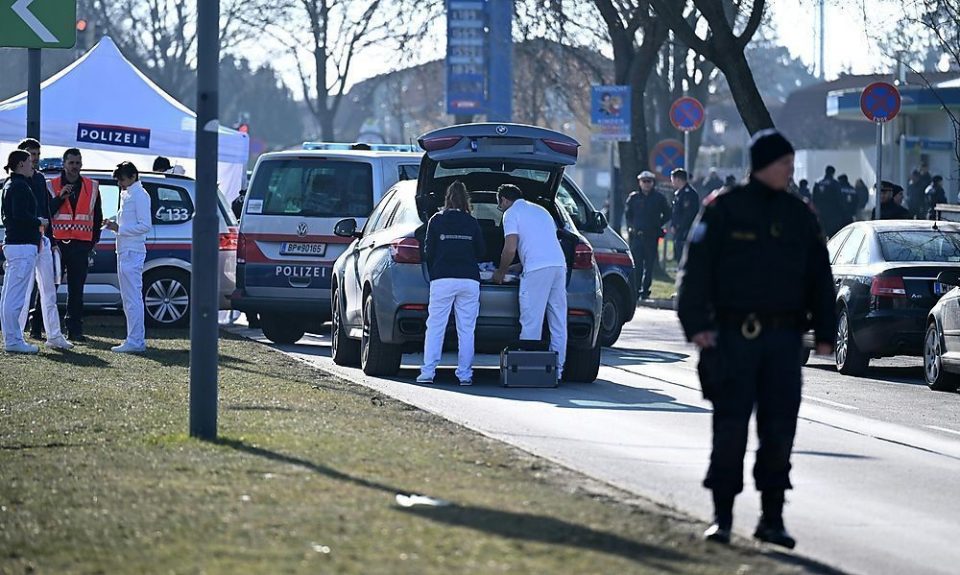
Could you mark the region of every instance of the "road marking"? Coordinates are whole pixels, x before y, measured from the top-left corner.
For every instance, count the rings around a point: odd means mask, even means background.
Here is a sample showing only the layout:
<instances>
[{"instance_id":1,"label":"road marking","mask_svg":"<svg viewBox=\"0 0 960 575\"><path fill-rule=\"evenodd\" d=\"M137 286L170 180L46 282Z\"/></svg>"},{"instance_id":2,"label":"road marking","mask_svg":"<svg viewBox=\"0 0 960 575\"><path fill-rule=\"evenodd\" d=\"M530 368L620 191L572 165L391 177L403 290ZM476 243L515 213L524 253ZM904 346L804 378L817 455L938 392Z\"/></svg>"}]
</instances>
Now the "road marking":
<instances>
[{"instance_id":1,"label":"road marking","mask_svg":"<svg viewBox=\"0 0 960 575\"><path fill-rule=\"evenodd\" d=\"M38 18L29 10L29 6L35 0L18 0L10 7L24 22L43 42L50 43L59 42L58 38L50 32Z\"/></svg>"},{"instance_id":2,"label":"road marking","mask_svg":"<svg viewBox=\"0 0 960 575\"><path fill-rule=\"evenodd\" d=\"M960 431L958 431L950 429L937 426L927 425L927 428L940 431L957 435L960 435Z\"/></svg>"},{"instance_id":3,"label":"road marking","mask_svg":"<svg viewBox=\"0 0 960 575\"><path fill-rule=\"evenodd\" d=\"M857 407L844 404L825 399L820 398L804 394L802 397L809 400L825 404L843 409L852 410L858 410Z\"/></svg>"}]
</instances>

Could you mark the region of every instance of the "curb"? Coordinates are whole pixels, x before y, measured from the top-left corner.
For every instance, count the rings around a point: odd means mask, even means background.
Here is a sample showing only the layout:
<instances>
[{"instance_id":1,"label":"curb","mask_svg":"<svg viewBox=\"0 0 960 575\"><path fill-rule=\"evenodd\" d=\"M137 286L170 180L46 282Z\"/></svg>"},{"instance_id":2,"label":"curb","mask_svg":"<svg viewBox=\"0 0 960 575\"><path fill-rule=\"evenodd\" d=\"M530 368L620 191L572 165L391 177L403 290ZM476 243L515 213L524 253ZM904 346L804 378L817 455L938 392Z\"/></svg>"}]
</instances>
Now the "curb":
<instances>
[{"instance_id":1,"label":"curb","mask_svg":"<svg viewBox=\"0 0 960 575\"><path fill-rule=\"evenodd\" d=\"M646 300L638 300L637 305L638 307L642 307L663 310L675 310L674 299L648 299Z\"/></svg>"}]
</instances>

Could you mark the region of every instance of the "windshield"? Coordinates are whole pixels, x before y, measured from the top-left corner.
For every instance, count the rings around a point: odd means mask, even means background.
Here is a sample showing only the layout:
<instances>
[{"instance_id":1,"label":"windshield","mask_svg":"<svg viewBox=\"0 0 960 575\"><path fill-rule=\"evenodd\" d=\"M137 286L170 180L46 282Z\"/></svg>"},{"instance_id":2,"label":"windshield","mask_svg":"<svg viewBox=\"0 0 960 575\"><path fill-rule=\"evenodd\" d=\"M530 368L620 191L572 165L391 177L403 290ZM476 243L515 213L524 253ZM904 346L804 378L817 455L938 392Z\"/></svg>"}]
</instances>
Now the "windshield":
<instances>
[{"instance_id":1,"label":"windshield","mask_svg":"<svg viewBox=\"0 0 960 575\"><path fill-rule=\"evenodd\" d=\"M372 166L366 162L335 161L318 158L293 158L286 160L274 160L263 163L257 171L249 193L248 210L252 200L262 200L262 207L258 213L265 215L281 215L315 217L365 217L373 210L373 189Z\"/></svg>"},{"instance_id":2,"label":"windshield","mask_svg":"<svg viewBox=\"0 0 960 575\"><path fill-rule=\"evenodd\" d=\"M960 233L935 230L906 230L879 233L879 240L884 260L891 262L960 262Z\"/></svg>"}]
</instances>

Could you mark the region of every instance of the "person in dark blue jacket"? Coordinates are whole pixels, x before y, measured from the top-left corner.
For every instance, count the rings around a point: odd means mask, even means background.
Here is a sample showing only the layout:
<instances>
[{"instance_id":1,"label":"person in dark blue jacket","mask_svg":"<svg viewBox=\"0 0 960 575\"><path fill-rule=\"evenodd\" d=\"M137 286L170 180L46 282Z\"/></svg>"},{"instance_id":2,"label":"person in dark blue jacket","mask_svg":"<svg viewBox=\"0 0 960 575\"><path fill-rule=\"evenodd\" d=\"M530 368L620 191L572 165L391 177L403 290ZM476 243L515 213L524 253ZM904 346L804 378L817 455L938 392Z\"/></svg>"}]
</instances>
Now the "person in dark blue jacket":
<instances>
[{"instance_id":1,"label":"person in dark blue jacket","mask_svg":"<svg viewBox=\"0 0 960 575\"><path fill-rule=\"evenodd\" d=\"M459 345L456 375L461 385L472 385L472 364L474 356L474 332L480 305L480 287L479 262L485 252L485 244L479 224L471 214L469 193L463 182L455 181L446 191L444 208L428 221L424 250L430 278L430 295L425 338L424 363L417 379L418 383L432 383L441 358L444 336L451 310L455 312Z\"/></svg>"},{"instance_id":2,"label":"person in dark blue jacket","mask_svg":"<svg viewBox=\"0 0 960 575\"><path fill-rule=\"evenodd\" d=\"M676 261L680 261L692 224L700 209L700 198L698 193L689 183L688 173L682 167L671 171L671 182L675 190L672 206L671 226L674 239L674 257Z\"/></svg>"}]
</instances>

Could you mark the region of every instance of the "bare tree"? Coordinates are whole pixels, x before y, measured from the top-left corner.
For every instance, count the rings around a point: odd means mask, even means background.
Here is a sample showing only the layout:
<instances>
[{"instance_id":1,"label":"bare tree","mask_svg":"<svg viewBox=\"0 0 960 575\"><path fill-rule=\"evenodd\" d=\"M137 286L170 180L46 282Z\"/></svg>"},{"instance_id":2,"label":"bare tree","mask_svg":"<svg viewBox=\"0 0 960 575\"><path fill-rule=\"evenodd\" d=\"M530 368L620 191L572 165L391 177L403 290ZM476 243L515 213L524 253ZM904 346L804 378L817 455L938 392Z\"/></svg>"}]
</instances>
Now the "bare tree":
<instances>
[{"instance_id":1,"label":"bare tree","mask_svg":"<svg viewBox=\"0 0 960 575\"><path fill-rule=\"evenodd\" d=\"M751 134L760 130L773 127L773 121L759 91L744 52L746 47L763 21L766 0L650 0L656 10L657 15L667 23L678 39L718 67L726 78L739 113L747 129ZM701 37L696 26L691 24L690 16L696 12L707 24L705 35ZM745 18L745 22L739 35L735 30L737 23Z\"/></svg>"},{"instance_id":2,"label":"bare tree","mask_svg":"<svg viewBox=\"0 0 960 575\"><path fill-rule=\"evenodd\" d=\"M649 78L657 63L659 50L667 38L669 28L663 20L654 16L652 3L647 0L593 0L603 20L614 53L614 83L631 86L631 141L619 143L620 171L620 197L611 203L611 218L616 227L620 224L622 207L627 191L634 189L637 175L647 167L649 154L648 123L645 105L645 94Z\"/></svg>"},{"instance_id":3,"label":"bare tree","mask_svg":"<svg viewBox=\"0 0 960 575\"><path fill-rule=\"evenodd\" d=\"M77 10L94 20L99 31L111 37L121 50L137 67L149 72L152 79L173 96L189 104L195 99L196 25L196 0L188 2L173 0L81 0ZM255 30L244 24L244 20L267 4L270 0L221 0L220 38L221 52L227 53L251 37Z\"/></svg>"},{"instance_id":4,"label":"bare tree","mask_svg":"<svg viewBox=\"0 0 960 575\"><path fill-rule=\"evenodd\" d=\"M264 16L257 19L265 32L282 46L294 60L305 104L319 126L322 139L333 142L336 138L334 121L352 76L356 55L372 47L400 49L413 35L417 34L437 0L430 0L418 3L412 0L277 0L273 6L263 9Z\"/></svg>"}]
</instances>

